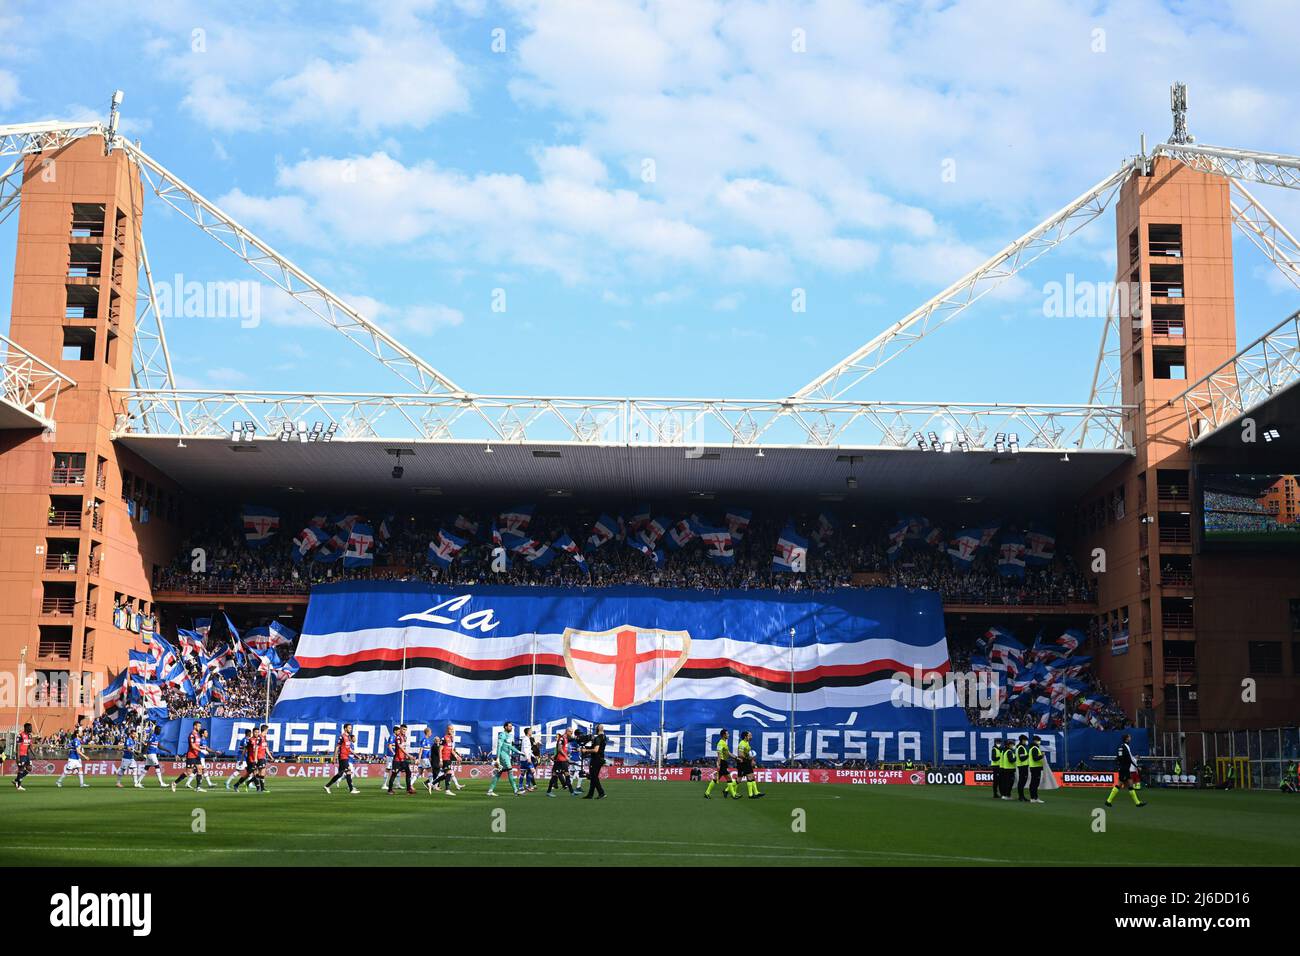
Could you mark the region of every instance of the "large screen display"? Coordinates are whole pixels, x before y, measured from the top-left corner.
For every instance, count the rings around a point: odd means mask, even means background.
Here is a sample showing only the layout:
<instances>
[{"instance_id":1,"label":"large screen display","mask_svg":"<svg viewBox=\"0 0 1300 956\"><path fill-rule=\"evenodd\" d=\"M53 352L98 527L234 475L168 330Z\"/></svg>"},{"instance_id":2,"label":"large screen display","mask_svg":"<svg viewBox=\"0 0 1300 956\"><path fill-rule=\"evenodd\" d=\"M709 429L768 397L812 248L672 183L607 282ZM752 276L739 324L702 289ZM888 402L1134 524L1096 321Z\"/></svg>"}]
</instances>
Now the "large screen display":
<instances>
[{"instance_id":1,"label":"large screen display","mask_svg":"<svg viewBox=\"0 0 1300 956\"><path fill-rule=\"evenodd\" d=\"M1201 539L1203 549L1300 549L1300 492L1296 473L1268 473L1202 469L1198 472L1201 505Z\"/></svg>"}]
</instances>

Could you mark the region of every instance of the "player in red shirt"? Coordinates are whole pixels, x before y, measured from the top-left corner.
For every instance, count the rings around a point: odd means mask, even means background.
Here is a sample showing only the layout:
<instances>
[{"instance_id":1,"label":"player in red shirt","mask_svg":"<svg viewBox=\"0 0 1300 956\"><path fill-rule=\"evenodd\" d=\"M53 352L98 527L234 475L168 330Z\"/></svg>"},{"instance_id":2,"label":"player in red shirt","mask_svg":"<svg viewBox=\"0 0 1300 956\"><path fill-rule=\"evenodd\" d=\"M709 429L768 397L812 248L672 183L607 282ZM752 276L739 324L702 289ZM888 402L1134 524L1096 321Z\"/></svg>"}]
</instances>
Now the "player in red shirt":
<instances>
[{"instance_id":1,"label":"player in red shirt","mask_svg":"<svg viewBox=\"0 0 1300 956\"><path fill-rule=\"evenodd\" d=\"M337 765L337 772L324 787L325 793L332 793L331 788L342 778L346 779L350 794L356 794L361 791L353 785L351 764L353 751L355 746L351 724L345 724L342 729L336 749Z\"/></svg>"},{"instance_id":2,"label":"player in red shirt","mask_svg":"<svg viewBox=\"0 0 1300 956\"><path fill-rule=\"evenodd\" d=\"M446 795L454 795L453 784L457 792L463 788L455 774L455 764L461 758L454 745L455 735L453 728L449 724L444 735L439 739L438 744L441 767L441 774L432 782L435 790L440 782L444 783Z\"/></svg>"},{"instance_id":3,"label":"player in red shirt","mask_svg":"<svg viewBox=\"0 0 1300 956\"><path fill-rule=\"evenodd\" d=\"M253 772L253 778L252 783L256 788L258 792L266 793L265 779L267 764L273 756L269 749L268 738L269 725L263 723L254 735L255 745L254 761L251 765Z\"/></svg>"},{"instance_id":4,"label":"player in red shirt","mask_svg":"<svg viewBox=\"0 0 1300 956\"><path fill-rule=\"evenodd\" d=\"M239 745L240 751L239 755L243 768L241 775L233 784L232 790L238 791L240 784L247 783L252 787L251 781L255 772L256 752L256 740L257 730L255 729L245 731L245 736Z\"/></svg>"},{"instance_id":5,"label":"player in red shirt","mask_svg":"<svg viewBox=\"0 0 1300 956\"><path fill-rule=\"evenodd\" d=\"M31 762L30 751L32 739L32 727L31 723L25 723L22 731L18 736L16 741L17 751L16 758L17 774L13 782L16 790L26 792L21 782L31 771Z\"/></svg>"},{"instance_id":6,"label":"player in red shirt","mask_svg":"<svg viewBox=\"0 0 1300 956\"><path fill-rule=\"evenodd\" d=\"M555 753L553 759L551 777L547 791L547 797L555 797L554 790L558 782L573 796L575 795L569 773L569 731L565 729L558 732L555 739Z\"/></svg>"},{"instance_id":7,"label":"player in red shirt","mask_svg":"<svg viewBox=\"0 0 1300 956\"><path fill-rule=\"evenodd\" d=\"M399 773L404 773L407 793L414 794L409 756L407 749L407 727L404 723L395 728L393 737L388 745L388 750L392 758L390 774L386 787L387 793L392 794L395 781Z\"/></svg>"},{"instance_id":8,"label":"player in red shirt","mask_svg":"<svg viewBox=\"0 0 1300 956\"><path fill-rule=\"evenodd\" d=\"M201 722L195 720L188 738L188 745L185 755L185 768L177 779L170 784L171 790L175 793L178 784L183 782L192 772L197 778L196 792L203 792L203 775L201 765L203 754L209 749L203 745L203 735Z\"/></svg>"}]
</instances>

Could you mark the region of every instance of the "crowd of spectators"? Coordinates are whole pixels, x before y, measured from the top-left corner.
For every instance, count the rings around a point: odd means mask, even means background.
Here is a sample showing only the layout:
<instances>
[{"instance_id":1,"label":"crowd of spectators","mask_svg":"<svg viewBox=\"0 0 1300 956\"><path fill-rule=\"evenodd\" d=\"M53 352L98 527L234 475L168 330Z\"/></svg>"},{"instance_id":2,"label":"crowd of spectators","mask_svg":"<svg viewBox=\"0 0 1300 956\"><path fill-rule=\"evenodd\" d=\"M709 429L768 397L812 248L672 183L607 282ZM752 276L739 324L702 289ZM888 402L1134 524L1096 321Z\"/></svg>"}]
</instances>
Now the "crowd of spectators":
<instances>
[{"instance_id":1,"label":"crowd of spectators","mask_svg":"<svg viewBox=\"0 0 1300 956\"><path fill-rule=\"evenodd\" d=\"M1087 711L1085 716L1096 718L1096 722L1088 724L1096 729L1113 730L1131 726L1132 722L1110 697L1104 686L1093 674L1090 667L1086 667L1076 679L1086 682L1087 687L1065 700L1061 710L1053 709L1047 716L1046 723L1042 722L1043 715L1032 711L1033 702L1041 691L1037 690L1028 695L1027 699L1003 701L992 716L978 705L965 707L971 726L982 727L1017 727L1061 731L1077 725L1070 723L1078 708L1078 702L1085 698L1104 701L1101 705ZM954 646L956 642L950 637L949 644L950 672L968 674L972 671L971 657L977 651L970 645Z\"/></svg>"},{"instance_id":2,"label":"crowd of spectators","mask_svg":"<svg viewBox=\"0 0 1300 956\"><path fill-rule=\"evenodd\" d=\"M390 536L377 544L372 568L345 569L342 562L293 561L293 537L306 519L286 520L270 541L255 548L247 546L235 516L195 531L184 543L174 564L158 571L156 590L189 593L306 593L313 584L345 580L410 580L459 586L482 584L584 588L633 585L701 590L745 589L823 591L858 583L940 591L946 602L991 605L1093 603L1096 593L1067 556L1058 558L1045 568L1027 568L1023 579L999 575L994 554L981 551L971 569L957 570L944 550L933 547L907 547L891 561L888 549L888 519L882 515L839 523L821 545L811 540L804 574L773 570L772 558L779 535L789 522L784 517L755 516L742 538L734 542L735 563L725 566L713 562L699 542L677 551L665 548L662 566L618 539L584 554L586 569L564 552L542 568L514 555L507 571L491 571L490 518L481 519L478 535L469 536L453 527L454 517L405 518L390 522ZM535 516L526 531L530 538L549 544L565 534L585 547L595 515L540 514ZM427 546L440 527L469 540L449 568L442 569L426 561ZM203 549L205 569L193 570L194 548ZM816 515L794 522L806 534L815 524Z\"/></svg>"}]
</instances>

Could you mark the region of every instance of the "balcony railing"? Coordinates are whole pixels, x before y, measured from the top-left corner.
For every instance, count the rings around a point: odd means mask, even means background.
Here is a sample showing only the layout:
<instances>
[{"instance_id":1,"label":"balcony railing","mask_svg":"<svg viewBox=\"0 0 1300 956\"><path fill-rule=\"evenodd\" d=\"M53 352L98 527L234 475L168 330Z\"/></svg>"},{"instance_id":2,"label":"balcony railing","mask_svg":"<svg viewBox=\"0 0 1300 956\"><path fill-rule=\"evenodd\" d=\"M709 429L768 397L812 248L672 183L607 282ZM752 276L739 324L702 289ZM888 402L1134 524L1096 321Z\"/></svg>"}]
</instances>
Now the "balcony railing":
<instances>
[{"instance_id":1,"label":"balcony railing","mask_svg":"<svg viewBox=\"0 0 1300 956\"><path fill-rule=\"evenodd\" d=\"M106 473L101 472L96 475L95 487L99 489L106 489Z\"/></svg>"},{"instance_id":2,"label":"balcony railing","mask_svg":"<svg viewBox=\"0 0 1300 956\"><path fill-rule=\"evenodd\" d=\"M1187 630L1193 628L1193 613L1189 611L1178 612L1168 611L1162 613L1162 624L1165 629L1182 630Z\"/></svg>"},{"instance_id":3,"label":"balcony railing","mask_svg":"<svg viewBox=\"0 0 1300 956\"><path fill-rule=\"evenodd\" d=\"M82 515L80 511L73 511L51 510L48 514L48 526L61 528L78 529L82 528Z\"/></svg>"},{"instance_id":4,"label":"balcony railing","mask_svg":"<svg viewBox=\"0 0 1300 956\"><path fill-rule=\"evenodd\" d=\"M1164 657L1164 672L1167 676L1172 675L1193 675L1196 671L1196 661L1195 657Z\"/></svg>"},{"instance_id":5,"label":"balcony railing","mask_svg":"<svg viewBox=\"0 0 1300 956\"><path fill-rule=\"evenodd\" d=\"M51 472L51 485L83 485L85 481L85 467L54 467Z\"/></svg>"},{"instance_id":6,"label":"balcony railing","mask_svg":"<svg viewBox=\"0 0 1300 956\"><path fill-rule=\"evenodd\" d=\"M103 513L99 510L96 509L91 512L91 525L92 529L98 532L103 532Z\"/></svg>"},{"instance_id":7,"label":"balcony railing","mask_svg":"<svg viewBox=\"0 0 1300 956\"><path fill-rule=\"evenodd\" d=\"M1191 531L1190 527L1177 527L1161 526L1159 529L1159 540L1161 544L1173 544L1178 545L1191 543Z\"/></svg>"},{"instance_id":8,"label":"balcony railing","mask_svg":"<svg viewBox=\"0 0 1300 956\"><path fill-rule=\"evenodd\" d=\"M75 611L77 602L75 598L69 597L46 597L42 599L41 611L42 615L53 616L71 616Z\"/></svg>"},{"instance_id":9,"label":"balcony railing","mask_svg":"<svg viewBox=\"0 0 1300 956\"><path fill-rule=\"evenodd\" d=\"M46 554L44 562L44 571L75 573L79 563L79 555L74 553L65 555L61 554Z\"/></svg>"},{"instance_id":10,"label":"balcony railing","mask_svg":"<svg viewBox=\"0 0 1300 956\"><path fill-rule=\"evenodd\" d=\"M310 582L264 584L258 583L238 583L227 581L214 580L209 582L193 581L168 581L164 580L155 584L154 590L156 599L168 593L196 594L270 596L281 595L300 595L307 594L310 588Z\"/></svg>"},{"instance_id":11,"label":"balcony railing","mask_svg":"<svg viewBox=\"0 0 1300 956\"><path fill-rule=\"evenodd\" d=\"M1193 584L1193 576L1191 571L1177 570L1162 570L1160 578L1161 587L1191 587Z\"/></svg>"}]
</instances>

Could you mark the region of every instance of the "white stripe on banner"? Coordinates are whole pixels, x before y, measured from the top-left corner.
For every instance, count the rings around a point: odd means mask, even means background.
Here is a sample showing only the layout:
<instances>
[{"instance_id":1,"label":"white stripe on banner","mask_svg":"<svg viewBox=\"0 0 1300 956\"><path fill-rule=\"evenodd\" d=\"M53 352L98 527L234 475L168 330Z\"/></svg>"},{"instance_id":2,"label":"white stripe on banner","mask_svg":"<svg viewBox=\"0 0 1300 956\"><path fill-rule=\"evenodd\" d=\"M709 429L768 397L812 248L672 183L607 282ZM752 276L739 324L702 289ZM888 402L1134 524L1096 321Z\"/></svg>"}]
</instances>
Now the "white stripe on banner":
<instances>
[{"instance_id":1,"label":"white stripe on banner","mask_svg":"<svg viewBox=\"0 0 1300 956\"><path fill-rule=\"evenodd\" d=\"M476 661L505 659L533 653L535 635L538 654L562 655L563 634L545 633L487 637L477 637L446 629L430 627L406 628L379 628L323 634L302 634L297 654L304 667L311 668L313 658L347 655L379 649L402 650L405 641L406 648L433 647ZM877 660L911 663L924 669L941 667L948 662L946 640L927 646L918 646L888 639L868 639L861 642L806 645L794 647L794 670L799 671L815 667L861 664ZM791 655L789 645L759 643L723 637L691 640L690 659L730 659L746 666L768 668L788 673Z\"/></svg>"}]
</instances>

